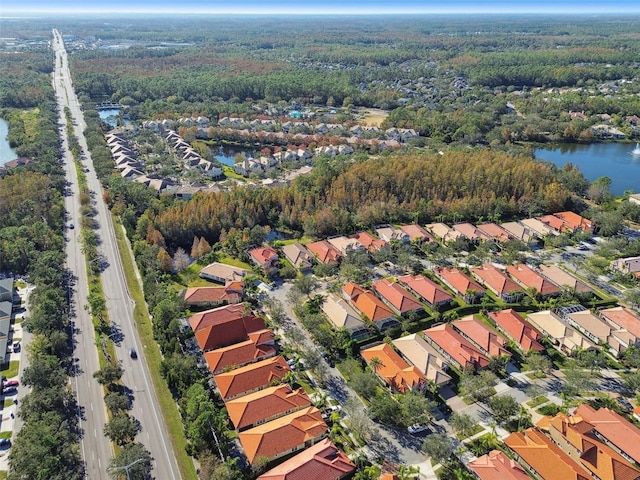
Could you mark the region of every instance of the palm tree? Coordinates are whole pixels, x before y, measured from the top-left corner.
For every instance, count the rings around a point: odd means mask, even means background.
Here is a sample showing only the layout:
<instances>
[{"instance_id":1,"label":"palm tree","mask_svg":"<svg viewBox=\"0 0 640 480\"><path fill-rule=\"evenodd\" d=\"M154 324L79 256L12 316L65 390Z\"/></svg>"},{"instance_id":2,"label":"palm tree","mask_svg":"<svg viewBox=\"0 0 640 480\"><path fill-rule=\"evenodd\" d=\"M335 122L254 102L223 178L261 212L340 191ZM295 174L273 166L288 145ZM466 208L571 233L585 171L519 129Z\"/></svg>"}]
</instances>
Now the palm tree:
<instances>
[{"instance_id":1,"label":"palm tree","mask_svg":"<svg viewBox=\"0 0 640 480\"><path fill-rule=\"evenodd\" d=\"M383 366L383 364L382 360L378 357L373 357L369 362L369 367L373 373L377 374L378 370Z\"/></svg>"}]
</instances>

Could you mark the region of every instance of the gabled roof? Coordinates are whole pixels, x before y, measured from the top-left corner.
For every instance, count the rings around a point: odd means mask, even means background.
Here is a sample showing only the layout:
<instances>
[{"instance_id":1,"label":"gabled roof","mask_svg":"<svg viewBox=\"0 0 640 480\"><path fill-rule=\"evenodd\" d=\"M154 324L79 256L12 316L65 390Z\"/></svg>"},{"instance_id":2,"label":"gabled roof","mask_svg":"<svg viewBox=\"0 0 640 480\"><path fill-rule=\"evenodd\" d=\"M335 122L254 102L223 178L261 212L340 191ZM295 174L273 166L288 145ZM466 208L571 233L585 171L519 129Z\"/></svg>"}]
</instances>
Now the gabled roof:
<instances>
[{"instance_id":1,"label":"gabled roof","mask_svg":"<svg viewBox=\"0 0 640 480\"><path fill-rule=\"evenodd\" d=\"M448 367L448 363L424 338L417 334L412 334L393 340L393 345L398 349L404 358L408 359L418 370L424 374L426 379L432 381L437 385L441 385L448 382L452 379L445 371Z\"/></svg>"},{"instance_id":2,"label":"gabled roof","mask_svg":"<svg viewBox=\"0 0 640 480\"><path fill-rule=\"evenodd\" d=\"M492 450L492 451L470 462L467 466L470 469L482 480L531 480L525 470L516 462L508 457L502 452L498 450Z\"/></svg>"},{"instance_id":3,"label":"gabled roof","mask_svg":"<svg viewBox=\"0 0 640 480\"><path fill-rule=\"evenodd\" d=\"M468 291L472 290L479 294L485 294L485 289L480 285L464 273L456 268L449 269L445 268L438 268L433 271L448 284L452 288L457 291L460 295L465 296Z\"/></svg>"},{"instance_id":4,"label":"gabled roof","mask_svg":"<svg viewBox=\"0 0 640 480\"><path fill-rule=\"evenodd\" d=\"M599 314L608 321L628 331L638 338L640 338L640 318L633 314L626 308L620 306L612 308L600 310Z\"/></svg>"},{"instance_id":5,"label":"gabled roof","mask_svg":"<svg viewBox=\"0 0 640 480\"><path fill-rule=\"evenodd\" d=\"M554 229L536 218L530 218L526 219L520 220L520 223L530 230L533 233L537 236L542 237L549 235L559 235L559 232Z\"/></svg>"},{"instance_id":6,"label":"gabled roof","mask_svg":"<svg viewBox=\"0 0 640 480\"><path fill-rule=\"evenodd\" d=\"M503 295L512 293L522 291L522 287L509 278L500 270L491 264L487 263L479 267L472 268L471 272L478 278L488 287L499 295Z\"/></svg>"},{"instance_id":7,"label":"gabled roof","mask_svg":"<svg viewBox=\"0 0 640 480\"><path fill-rule=\"evenodd\" d=\"M509 232L502 227L494 223L485 223L477 226L478 231L479 230L487 236L499 242L505 242L515 237Z\"/></svg>"},{"instance_id":8,"label":"gabled roof","mask_svg":"<svg viewBox=\"0 0 640 480\"><path fill-rule=\"evenodd\" d=\"M311 266L312 258L308 251L299 243L295 243L293 244L289 244L282 247L282 252L291 262L296 268Z\"/></svg>"},{"instance_id":9,"label":"gabled roof","mask_svg":"<svg viewBox=\"0 0 640 480\"><path fill-rule=\"evenodd\" d=\"M214 376L214 379L223 399L228 399L236 397L244 393L260 389L268 386L270 382L279 380L291 370L282 356L277 356L272 358L264 360L227 372L222 373Z\"/></svg>"},{"instance_id":10,"label":"gabled roof","mask_svg":"<svg viewBox=\"0 0 640 480\"><path fill-rule=\"evenodd\" d=\"M364 231L352 235L352 239L353 238L357 240L369 251L374 252L379 250L389 245L387 242L381 239L376 237L368 232Z\"/></svg>"},{"instance_id":11,"label":"gabled roof","mask_svg":"<svg viewBox=\"0 0 640 480\"><path fill-rule=\"evenodd\" d=\"M558 285L574 290L577 293L592 293L593 289L575 276L556 265L546 265L542 264L538 267L543 275Z\"/></svg>"},{"instance_id":12,"label":"gabled roof","mask_svg":"<svg viewBox=\"0 0 640 480\"><path fill-rule=\"evenodd\" d=\"M262 390L230 400L225 403L229 417L237 430L241 430L246 427L267 419L275 418L310 405L311 401L302 388L294 390L287 384L283 384L266 388Z\"/></svg>"},{"instance_id":13,"label":"gabled roof","mask_svg":"<svg viewBox=\"0 0 640 480\"><path fill-rule=\"evenodd\" d=\"M480 231L473 225L470 223L459 223L453 225L453 229L461 233L465 237L471 241L486 240L488 237Z\"/></svg>"},{"instance_id":14,"label":"gabled roof","mask_svg":"<svg viewBox=\"0 0 640 480\"><path fill-rule=\"evenodd\" d=\"M532 327L513 309L507 309L497 312L493 312L489 313L490 318L512 338L518 343L525 352L530 350L539 351L543 351L544 347L538 341L543 337Z\"/></svg>"},{"instance_id":15,"label":"gabled roof","mask_svg":"<svg viewBox=\"0 0 640 480\"><path fill-rule=\"evenodd\" d=\"M206 351L246 340L251 332L265 329L264 319L251 315L247 315L245 311L245 306L241 304L233 304L198 313L189 317L189 322L195 333L195 337L202 351Z\"/></svg>"},{"instance_id":16,"label":"gabled roof","mask_svg":"<svg viewBox=\"0 0 640 480\"><path fill-rule=\"evenodd\" d=\"M206 352L204 356L211 372L215 374L222 371L226 368L234 366L240 366L275 355L276 351L275 347L272 345L261 343L256 344L254 340L250 338L249 340ZM268 337L273 341L273 332L270 330L264 330ZM256 337L262 341L263 337L261 334ZM252 335L258 334L260 332L254 332Z\"/></svg>"},{"instance_id":17,"label":"gabled roof","mask_svg":"<svg viewBox=\"0 0 640 480\"><path fill-rule=\"evenodd\" d=\"M347 475L353 471L355 467L351 460L328 439L324 439L293 457L278 466L259 476L257 480L337 480Z\"/></svg>"},{"instance_id":18,"label":"gabled roof","mask_svg":"<svg viewBox=\"0 0 640 480\"><path fill-rule=\"evenodd\" d=\"M457 238L464 237L462 233L454 229L443 223L437 222L439 223L434 223L425 225L426 229L432 234L440 239L445 242L456 240Z\"/></svg>"},{"instance_id":19,"label":"gabled roof","mask_svg":"<svg viewBox=\"0 0 640 480\"><path fill-rule=\"evenodd\" d=\"M387 279L381 279L376 281L372 285L374 290L385 300L401 314L411 311L421 310L423 308L421 304L400 285Z\"/></svg>"},{"instance_id":20,"label":"gabled roof","mask_svg":"<svg viewBox=\"0 0 640 480\"><path fill-rule=\"evenodd\" d=\"M564 232L569 230L563 220L553 215L545 215L537 219L550 227L560 232Z\"/></svg>"},{"instance_id":21,"label":"gabled roof","mask_svg":"<svg viewBox=\"0 0 640 480\"><path fill-rule=\"evenodd\" d=\"M202 278L210 278L216 280L221 278L223 282L232 281L237 281L242 280L245 275L252 273L250 270L217 262L213 262L202 269L199 274Z\"/></svg>"},{"instance_id":22,"label":"gabled roof","mask_svg":"<svg viewBox=\"0 0 640 480\"><path fill-rule=\"evenodd\" d=\"M308 407L301 410L239 433L238 437L245 451L248 461L252 463L261 457L274 458L297 447L302 447L306 442L310 442L321 437L325 434L327 426L322 419L320 411L314 407Z\"/></svg>"},{"instance_id":23,"label":"gabled roof","mask_svg":"<svg viewBox=\"0 0 640 480\"><path fill-rule=\"evenodd\" d=\"M184 300L187 305L194 305L212 303L237 303L241 301L243 289L243 282L232 282L232 285L228 286L204 287L191 287L186 289L184 295Z\"/></svg>"},{"instance_id":24,"label":"gabled roof","mask_svg":"<svg viewBox=\"0 0 640 480\"><path fill-rule=\"evenodd\" d=\"M473 343L479 347L484 354L492 356L500 356L505 355L510 357L511 353L506 348L507 341L497 333L492 330L474 315L469 315L451 323L452 326Z\"/></svg>"},{"instance_id":25,"label":"gabled roof","mask_svg":"<svg viewBox=\"0 0 640 480\"><path fill-rule=\"evenodd\" d=\"M519 264L517 265L512 265L507 267L507 273L517 282L527 288L534 288L540 295L553 295L559 293L560 289L557 285L525 264Z\"/></svg>"},{"instance_id":26,"label":"gabled roof","mask_svg":"<svg viewBox=\"0 0 640 480\"><path fill-rule=\"evenodd\" d=\"M567 226L573 231L579 230L586 231L594 231L594 225L592 221L575 213L571 211L566 211L564 212L558 212L554 214L557 217L564 221Z\"/></svg>"},{"instance_id":27,"label":"gabled roof","mask_svg":"<svg viewBox=\"0 0 640 480\"><path fill-rule=\"evenodd\" d=\"M272 248L267 246L260 246L250 250L248 252L253 261L258 265L262 266L269 265L278 260L278 255L276 251Z\"/></svg>"},{"instance_id":28,"label":"gabled roof","mask_svg":"<svg viewBox=\"0 0 640 480\"><path fill-rule=\"evenodd\" d=\"M381 361L381 365L377 368L375 373L379 376L396 391L400 393L405 393L424 382L425 378L421 372L414 366L410 365L386 343L384 343L360 351L360 353L368 365L373 358L377 358Z\"/></svg>"},{"instance_id":29,"label":"gabled roof","mask_svg":"<svg viewBox=\"0 0 640 480\"><path fill-rule=\"evenodd\" d=\"M585 309L581 311L569 313L567 314L567 318L571 320L581 327L586 331L590 333L601 341L606 342L608 337L612 332L612 326L602 319L594 314L590 311Z\"/></svg>"},{"instance_id":30,"label":"gabled roof","mask_svg":"<svg viewBox=\"0 0 640 480\"><path fill-rule=\"evenodd\" d=\"M398 278L399 281L404 284L427 301L430 305L436 305L442 303L447 303L451 301L453 297L440 286L426 277L419 275L414 276L406 275Z\"/></svg>"},{"instance_id":31,"label":"gabled roof","mask_svg":"<svg viewBox=\"0 0 640 480\"><path fill-rule=\"evenodd\" d=\"M596 345L567 324L559 317L554 313L548 310L532 313L527 316L527 321L537 329L543 333L547 334L551 339L562 347L566 351L573 351L577 349L587 349L592 348Z\"/></svg>"},{"instance_id":32,"label":"gabled roof","mask_svg":"<svg viewBox=\"0 0 640 480\"><path fill-rule=\"evenodd\" d=\"M403 232L409 236L410 240L423 242L426 241L431 242L435 241L434 237L430 234L423 228L419 225L415 224L406 225L400 226L400 228Z\"/></svg>"},{"instance_id":33,"label":"gabled roof","mask_svg":"<svg viewBox=\"0 0 640 480\"><path fill-rule=\"evenodd\" d=\"M343 292L349 297L354 308L364 315L373 322L377 322L394 317L394 313L378 298L371 292L362 288L353 282L349 282L343 286Z\"/></svg>"},{"instance_id":34,"label":"gabled roof","mask_svg":"<svg viewBox=\"0 0 640 480\"><path fill-rule=\"evenodd\" d=\"M525 242L529 242L534 236L531 232L529 228L522 224L518 222L505 222L499 226L509 233L515 238L521 240Z\"/></svg>"},{"instance_id":35,"label":"gabled roof","mask_svg":"<svg viewBox=\"0 0 640 480\"><path fill-rule=\"evenodd\" d=\"M343 236L338 236L327 239L327 241L341 253L344 255L348 254L351 251L364 251L365 246L356 239Z\"/></svg>"},{"instance_id":36,"label":"gabled roof","mask_svg":"<svg viewBox=\"0 0 640 480\"><path fill-rule=\"evenodd\" d=\"M483 368L488 366L489 362L488 358L467 340L465 339L448 324L440 324L424 331L425 338L432 341L436 345L450 358L463 368L467 366L473 366L479 368Z\"/></svg>"},{"instance_id":37,"label":"gabled roof","mask_svg":"<svg viewBox=\"0 0 640 480\"><path fill-rule=\"evenodd\" d=\"M321 308L332 324L337 328L345 328L351 331L361 329L366 327L360 316L351 305L342 298L332 292L325 299Z\"/></svg>"},{"instance_id":38,"label":"gabled roof","mask_svg":"<svg viewBox=\"0 0 640 480\"><path fill-rule=\"evenodd\" d=\"M322 263L327 264L332 264L337 265L341 257L340 252L328 242L325 240L314 242L306 245L307 250Z\"/></svg>"},{"instance_id":39,"label":"gabled roof","mask_svg":"<svg viewBox=\"0 0 640 480\"><path fill-rule=\"evenodd\" d=\"M587 480L591 478L588 472L576 463L549 438L537 429L530 428L522 432L513 433L504 439L504 443L545 480Z\"/></svg>"}]
</instances>

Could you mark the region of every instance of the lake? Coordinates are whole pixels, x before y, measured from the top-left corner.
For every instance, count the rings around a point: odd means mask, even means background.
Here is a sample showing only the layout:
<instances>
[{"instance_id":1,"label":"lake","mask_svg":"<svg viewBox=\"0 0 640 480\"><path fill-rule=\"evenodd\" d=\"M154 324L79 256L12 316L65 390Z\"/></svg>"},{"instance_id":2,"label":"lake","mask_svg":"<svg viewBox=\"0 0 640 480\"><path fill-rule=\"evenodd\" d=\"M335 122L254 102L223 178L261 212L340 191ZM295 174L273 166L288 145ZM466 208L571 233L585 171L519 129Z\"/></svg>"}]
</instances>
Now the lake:
<instances>
[{"instance_id":1,"label":"lake","mask_svg":"<svg viewBox=\"0 0 640 480\"><path fill-rule=\"evenodd\" d=\"M535 149L534 153L537 159L551 162L561 168L567 163L575 164L589 181L593 181L600 177L607 176L612 179L611 188L611 193L620 197L625 191L630 190L640 193L640 155L631 154L636 145L629 143L601 143L588 145L564 144Z\"/></svg>"},{"instance_id":2,"label":"lake","mask_svg":"<svg viewBox=\"0 0 640 480\"><path fill-rule=\"evenodd\" d=\"M236 148L226 146L213 147L210 149L214 152L215 158L221 163L233 167L234 165L234 159L235 155L239 154L243 154L247 158L253 157L256 153L243 150Z\"/></svg>"},{"instance_id":3,"label":"lake","mask_svg":"<svg viewBox=\"0 0 640 480\"><path fill-rule=\"evenodd\" d=\"M4 120L0 118L0 165L4 165L5 163L10 161L16 159L18 156L15 151L11 149L7 138L8 132L8 123Z\"/></svg>"}]
</instances>

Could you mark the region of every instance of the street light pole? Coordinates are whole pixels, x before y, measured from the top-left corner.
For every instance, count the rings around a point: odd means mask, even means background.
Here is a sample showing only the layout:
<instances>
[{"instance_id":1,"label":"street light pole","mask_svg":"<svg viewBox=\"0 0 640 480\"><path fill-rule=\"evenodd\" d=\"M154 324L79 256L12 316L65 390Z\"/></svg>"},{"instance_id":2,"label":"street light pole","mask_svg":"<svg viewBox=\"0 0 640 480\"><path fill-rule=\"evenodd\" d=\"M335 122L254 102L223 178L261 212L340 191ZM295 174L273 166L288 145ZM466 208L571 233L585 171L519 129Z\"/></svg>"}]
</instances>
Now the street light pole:
<instances>
[{"instance_id":1,"label":"street light pole","mask_svg":"<svg viewBox=\"0 0 640 480\"><path fill-rule=\"evenodd\" d=\"M134 465L140 462L145 461L145 458L141 458L137 460L124 466L118 467L111 467L106 470L125 470L126 476L127 476L127 480L130 480L129 469L130 468Z\"/></svg>"}]
</instances>

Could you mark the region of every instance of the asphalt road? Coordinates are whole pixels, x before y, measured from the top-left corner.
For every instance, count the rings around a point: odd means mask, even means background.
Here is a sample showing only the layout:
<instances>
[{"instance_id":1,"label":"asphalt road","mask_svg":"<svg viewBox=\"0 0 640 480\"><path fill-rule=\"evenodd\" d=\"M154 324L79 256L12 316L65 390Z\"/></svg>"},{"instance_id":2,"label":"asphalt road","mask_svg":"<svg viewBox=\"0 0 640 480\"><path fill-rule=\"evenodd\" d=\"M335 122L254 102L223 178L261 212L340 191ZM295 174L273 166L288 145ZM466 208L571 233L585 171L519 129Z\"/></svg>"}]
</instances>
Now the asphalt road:
<instances>
[{"instance_id":1,"label":"asphalt road","mask_svg":"<svg viewBox=\"0 0 640 480\"><path fill-rule=\"evenodd\" d=\"M102 199L102 189L92 164L83 132L86 127L83 115L73 89L66 60L66 55L58 32L54 30L54 38L59 40L56 44L61 60L62 80L56 78L55 82L65 88L64 104L70 108L75 130L82 152L86 155L85 165L89 170L86 174L89 188L93 195L96 214L94 218L97 223L97 233L100 239L99 253L104 260L104 267L101 278L109 319L118 332L114 337L116 344L116 354L124 370L122 381L130 391L132 402L131 414L140 422L142 428L137 438L150 452L154 460L153 477L164 480L181 479L176 461L161 414L144 355L145 346L138 339L133 316L133 302L129 296L110 215ZM84 281L78 281L78 289L76 310L84 312L83 308L87 294L86 271ZM73 216L70 221L80 227L79 206L76 199L76 206L69 210ZM100 462L101 471L99 476L92 475L88 467L88 479L107 478L105 464ZM91 339L78 339L77 345L95 345L92 327L90 331ZM129 354L130 348L134 348L138 354L138 359L132 359ZM93 383L89 388L102 393L99 385L92 379ZM90 357L97 356L95 348L90 348L91 352L84 356ZM74 239L78 232L77 228L69 231ZM76 256L81 257L79 247L75 247ZM70 159L67 163L67 168L72 170L72 163ZM72 198L77 199L77 191L74 190ZM87 373L91 375L97 368ZM60 64L56 61L57 69Z\"/></svg>"}]
</instances>

